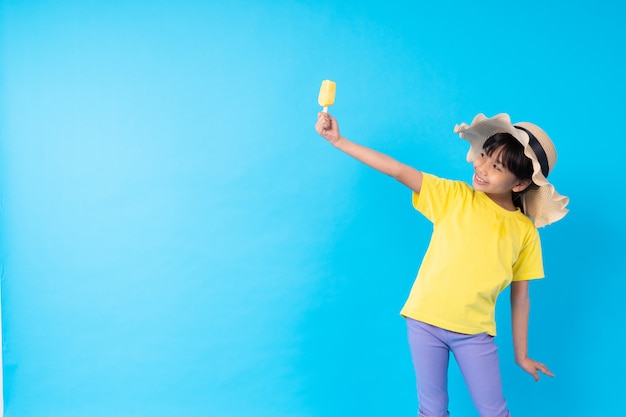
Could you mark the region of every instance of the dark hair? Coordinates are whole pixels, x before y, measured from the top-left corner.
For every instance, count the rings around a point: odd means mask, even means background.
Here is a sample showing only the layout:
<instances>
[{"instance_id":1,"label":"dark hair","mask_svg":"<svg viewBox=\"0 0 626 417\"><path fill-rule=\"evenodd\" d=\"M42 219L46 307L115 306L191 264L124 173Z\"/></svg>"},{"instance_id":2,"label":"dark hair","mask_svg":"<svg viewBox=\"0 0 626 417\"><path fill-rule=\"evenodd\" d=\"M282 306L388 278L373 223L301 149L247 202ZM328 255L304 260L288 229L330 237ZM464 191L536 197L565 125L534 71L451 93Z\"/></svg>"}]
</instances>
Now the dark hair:
<instances>
[{"instance_id":1,"label":"dark hair","mask_svg":"<svg viewBox=\"0 0 626 417\"><path fill-rule=\"evenodd\" d=\"M483 150L489 157L499 149L499 157L504 167L516 176L520 180L532 180L533 170L532 160L524 154L524 148L522 144L509 133L496 133L488 138L483 145ZM524 192L537 187L533 182L524 190L520 192L513 192L513 201L514 205L523 211L521 196Z\"/></svg>"}]
</instances>

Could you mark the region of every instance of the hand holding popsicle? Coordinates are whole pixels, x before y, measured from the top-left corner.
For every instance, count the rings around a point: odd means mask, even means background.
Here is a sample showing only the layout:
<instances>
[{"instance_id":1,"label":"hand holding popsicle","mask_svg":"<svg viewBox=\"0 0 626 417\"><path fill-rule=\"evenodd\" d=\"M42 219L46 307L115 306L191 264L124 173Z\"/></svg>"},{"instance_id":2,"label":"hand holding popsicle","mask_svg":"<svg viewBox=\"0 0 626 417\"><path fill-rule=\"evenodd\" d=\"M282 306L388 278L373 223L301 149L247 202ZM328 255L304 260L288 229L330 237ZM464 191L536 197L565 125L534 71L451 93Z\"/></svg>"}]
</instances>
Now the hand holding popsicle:
<instances>
[{"instance_id":1,"label":"hand holding popsicle","mask_svg":"<svg viewBox=\"0 0 626 417\"><path fill-rule=\"evenodd\" d=\"M327 112L328 107L334 104L335 99L336 87L336 83L330 80L324 80L321 86L318 98L319 105L323 107L323 112Z\"/></svg>"},{"instance_id":2,"label":"hand holding popsicle","mask_svg":"<svg viewBox=\"0 0 626 417\"><path fill-rule=\"evenodd\" d=\"M318 120L315 126L317 133L333 145L337 144L341 137L339 130L338 124L335 118L328 113L323 111L318 113Z\"/></svg>"}]
</instances>

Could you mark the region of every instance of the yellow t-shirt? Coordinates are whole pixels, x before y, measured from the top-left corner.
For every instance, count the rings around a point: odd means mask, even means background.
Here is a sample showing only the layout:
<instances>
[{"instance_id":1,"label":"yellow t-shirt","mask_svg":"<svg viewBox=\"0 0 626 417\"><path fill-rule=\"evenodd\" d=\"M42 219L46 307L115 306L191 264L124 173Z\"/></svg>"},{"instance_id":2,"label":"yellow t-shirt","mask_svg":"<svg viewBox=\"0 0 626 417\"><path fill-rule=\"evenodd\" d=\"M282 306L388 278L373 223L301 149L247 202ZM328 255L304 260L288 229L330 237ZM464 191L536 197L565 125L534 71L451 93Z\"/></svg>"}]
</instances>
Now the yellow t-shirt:
<instances>
[{"instance_id":1,"label":"yellow t-shirt","mask_svg":"<svg viewBox=\"0 0 626 417\"><path fill-rule=\"evenodd\" d=\"M485 333L496 336L495 309L497 297L511 282L543 278L544 274L540 241L538 232L531 220L520 211L509 211L496 204L485 194L475 190L464 182L442 179L425 173L420 194L413 193L413 206L434 224L433 234L409 297L401 312L404 316L455 332L467 334Z\"/></svg>"}]
</instances>

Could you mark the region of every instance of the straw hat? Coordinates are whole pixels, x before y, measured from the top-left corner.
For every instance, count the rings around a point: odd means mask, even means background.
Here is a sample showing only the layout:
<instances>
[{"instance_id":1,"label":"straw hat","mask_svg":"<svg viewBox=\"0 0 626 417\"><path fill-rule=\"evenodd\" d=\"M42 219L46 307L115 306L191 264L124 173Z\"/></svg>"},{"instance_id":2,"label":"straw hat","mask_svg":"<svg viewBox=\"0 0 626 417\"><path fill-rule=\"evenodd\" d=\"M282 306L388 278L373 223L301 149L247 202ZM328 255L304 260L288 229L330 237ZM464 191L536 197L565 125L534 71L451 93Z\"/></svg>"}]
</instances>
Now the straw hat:
<instances>
[{"instance_id":1,"label":"straw hat","mask_svg":"<svg viewBox=\"0 0 626 417\"><path fill-rule=\"evenodd\" d=\"M484 142L492 135L496 133L508 133L515 137L524 147L524 154L532 160L534 170L532 181L539 187L535 189L529 189L522 194L523 211L532 218L536 227L542 227L562 219L569 212L566 208L570 198L558 194L553 185L547 181L547 177L554 167L557 157L555 147L546 133L536 125L526 122L512 124L509 115L503 113L490 118L478 113L469 126L465 122L455 126L454 132L458 133L460 137L470 142L470 149L467 155L467 161L472 162L480 155Z\"/></svg>"}]
</instances>

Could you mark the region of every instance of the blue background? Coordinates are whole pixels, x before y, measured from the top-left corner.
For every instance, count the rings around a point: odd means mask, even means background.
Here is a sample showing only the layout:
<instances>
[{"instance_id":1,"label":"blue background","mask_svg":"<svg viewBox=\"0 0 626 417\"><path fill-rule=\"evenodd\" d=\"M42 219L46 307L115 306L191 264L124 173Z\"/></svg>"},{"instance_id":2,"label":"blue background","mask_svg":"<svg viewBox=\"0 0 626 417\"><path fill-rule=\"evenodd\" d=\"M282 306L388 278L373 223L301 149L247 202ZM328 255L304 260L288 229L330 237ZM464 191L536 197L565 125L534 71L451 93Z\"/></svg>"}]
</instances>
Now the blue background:
<instances>
[{"instance_id":1,"label":"blue background","mask_svg":"<svg viewBox=\"0 0 626 417\"><path fill-rule=\"evenodd\" d=\"M623 322L625 228L621 212L626 87L624 1L568 2L360 1L5 1L0 1L0 146L3 349L6 416L355 416L415 415L417 404L404 324L398 313L408 293L429 238L430 224L411 208L409 190L334 150L314 132L319 85L324 78L337 81L337 102L331 109L346 136L439 176L469 180L472 167L465 162L466 144L451 132L456 122L470 122L476 113L509 113L514 121L533 121L546 129L558 147L560 159L551 177L559 192L571 198L570 213L563 221L541 230L547 279L532 284L530 354L549 365L557 376L536 382L513 364L506 292L498 305L499 337L505 391L512 411L517 416L612 415L620 411L625 362L615 357ZM477 416L455 365L451 369L451 412L457 416Z\"/></svg>"}]
</instances>

